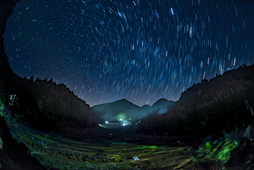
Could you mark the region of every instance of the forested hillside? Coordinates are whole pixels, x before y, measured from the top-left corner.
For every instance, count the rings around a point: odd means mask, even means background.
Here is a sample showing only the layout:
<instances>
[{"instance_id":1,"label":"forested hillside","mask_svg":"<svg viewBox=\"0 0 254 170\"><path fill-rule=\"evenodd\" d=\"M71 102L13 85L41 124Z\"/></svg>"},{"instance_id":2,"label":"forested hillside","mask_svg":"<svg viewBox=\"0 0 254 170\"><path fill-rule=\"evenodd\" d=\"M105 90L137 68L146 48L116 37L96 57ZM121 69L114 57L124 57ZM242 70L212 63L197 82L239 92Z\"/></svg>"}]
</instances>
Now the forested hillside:
<instances>
[{"instance_id":1,"label":"forested hillside","mask_svg":"<svg viewBox=\"0 0 254 170\"><path fill-rule=\"evenodd\" d=\"M221 134L223 130L227 131L246 126L253 122L254 94L254 66L243 66L236 70L229 71L224 74L210 80L203 80L201 84L194 85L185 92L184 92L179 100L173 108L169 109L166 114L158 115L144 120L139 124L138 131L140 133L164 135L166 133L173 135L199 134L201 135L214 134Z\"/></svg>"},{"instance_id":2,"label":"forested hillside","mask_svg":"<svg viewBox=\"0 0 254 170\"><path fill-rule=\"evenodd\" d=\"M76 96L64 85L62 84L57 85L51 81L37 79L34 83L33 78L29 79L16 77L10 82L6 82L2 84L9 84L9 86L5 88L9 95L4 99L6 104L8 103L12 109L12 116L18 117L22 120L34 126L41 128L49 129L55 127L60 126L83 127L83 128L90 127L96 127L97 123L92 114L88 105L83 101Z\"/></svg>"}]
</instances>

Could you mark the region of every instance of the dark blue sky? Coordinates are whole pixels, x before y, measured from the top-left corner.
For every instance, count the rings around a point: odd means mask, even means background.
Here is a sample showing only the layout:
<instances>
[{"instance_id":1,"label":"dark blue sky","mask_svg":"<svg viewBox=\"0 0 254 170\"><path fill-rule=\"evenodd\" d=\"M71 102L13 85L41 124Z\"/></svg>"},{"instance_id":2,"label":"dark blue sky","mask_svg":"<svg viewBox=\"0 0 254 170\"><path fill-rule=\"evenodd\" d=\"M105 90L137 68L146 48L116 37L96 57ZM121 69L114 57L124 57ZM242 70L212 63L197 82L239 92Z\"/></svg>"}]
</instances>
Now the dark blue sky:
<instances>
[{"instance_id":1,"label":"dark blue sky","mask_svg":"<svg viewBox=\"0 0 254 170\"><path fill-rule=\"evenodd\" d=\"M124 98L138 105L151 104L161 98L172 100L177 100L182 92L194 83L198 83L204 78L208 79L217 74L222 74L228 70L237 68L242 64L254 64L254 58L254 12L253 14L254 4L247 1L219 0L64 0L60 1L44 0L22 0L16 7L7 24L4 43L10 64L15 73L23 77L38 77L42 79L53 77L53 82L66 84L78 96L92 106L98 104L115 101Z\"/></svg>"}]
</instances>

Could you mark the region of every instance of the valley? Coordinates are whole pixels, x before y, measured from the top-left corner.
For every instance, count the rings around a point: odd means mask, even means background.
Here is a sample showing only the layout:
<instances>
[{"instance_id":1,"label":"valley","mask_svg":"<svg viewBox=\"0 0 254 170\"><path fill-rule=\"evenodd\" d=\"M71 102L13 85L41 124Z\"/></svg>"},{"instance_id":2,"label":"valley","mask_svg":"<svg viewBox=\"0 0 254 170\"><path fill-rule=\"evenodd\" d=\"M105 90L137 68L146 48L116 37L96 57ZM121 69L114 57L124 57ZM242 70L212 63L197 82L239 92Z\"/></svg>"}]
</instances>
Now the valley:
<instances>
[{"instance_id":1,"label":"valley","mask_svg":"<svg viewBox=\"0 0 254 170\"><path fill-rule=\"evenodd\" d=\"M240 13L236 4L225 3L222 7L231 11L217 12L222 2L212 4L199 1L204 7L206 15L197 14L188 21L188 2L180 2L174 6L167 4L168 9L159 8L156 12L157 1L141 1L147 8L139 8L134 0L130 5L116 1L110 5L115 6L115 16L111 21L131 21L133 15L137 18L125 29L136 30L146 36L142 38L142 55L137 50L139 38L135 37L135 31L117 35L123 30L123 24L118 23L101 26L92 23L104 15L103 20L110 17L105 15L107 10L100 10L99 1L76 2L62 8L68 10L56 15L60 17L69 14L57 29L36 26L33 31L27 24L40 24L39 20L33 19L32 6L36 5L42 14L38 17L48 16L41 21L49 24L52 15L61 8L49 8L46 0L37 6L38 1L24 2L24 9L17 12L19 0L0 0L0 7L0 118L0 169L7 170L95 170L144 170L148 169L187 170L249 170L254 169L254 74L253 53L251 49L252 36L251 25L252 21L251 14ZM69 22L65 23L66 19L81 15L74 14L77 10L75 3L80 3L89 9L85 20L87 24L76 26ZM168 19L179 17L174 29L164 22L159 17L163 11L169 12ZM26 70L28 76L22 76L15 72L10 62L17 59L17 65ZM52 73L45 76L35 75L30 69L37 68L32 62L38 64L47 61L42 67L41 73ZM156 17L159 21L150 25L152 17L148 15L150 2L154 3ZM52 61L54 49L53 45L54 41L65 46L60 48L59 58ZM227 22L221 28L205 27L212 23L214 27L225 20L227 15L231 16L232 26ZM65 27L64 34L68 27L75 29L67 31L72 36L59 41L61 29ZM105 29L101 40L99 35L92 37L83 35L84 30L88 33ZM79 29L75 28L82 28L82 34L89 44L84 43L83 38L72 39ZM29 32L21 32L6 28L9 22L19 30L22 28ZM44 44L38 39L29 44L24 41L29 39L33 40L40 35L45 39ZM10 33L10 43L4 44L4 32ZM78 52L93 52L80 56L73 52L77 44ZM130 13L129 17L118 10L126 7ZM99 103L98 99L108 98L113 103ZM145 31L138 21L138 17L147 24ZM173 101L174 94L182 93L178 101ZM169 31L176 34L172 34L172 40L163 34ZM46 36L52 37L52 47L48 48L49 41ZM12 12L20 15L11 22ZM238 28L232 16L240 19ZM76 43L82 39L82 46L87 45L87 50ZM21 50L19 46L33 51L29 53ZM98 104L91 107L85 99ZM199 23L199 16L209 19ZM57 75L65 81L59 82L53 74ZM114 9L109 7L110 16L113 16ZM50 18L47 14L44 8L50 9ZM145 104L137 105L126 99ZM73 82L77 83L73 89L69 85ZM240 45L243 51L234 51ZM243 34L236 35L244 27ZM197 11L192 6L190 13ZM30 21L18 19L22 16ZM253 8L247 4L245 9ZM75 47L67 43L74 42ZM43 35L48 31L53 34ZM159 32L161 37L154 37ZM210 6L212 14L208 15ZM208 37L213 34L221 36ZM141 15L141 11L145 12L145 16ZM20 25L14 23L21 20ZM8 53L8 49L16 53ZM98 44L92 45L92 40ZM137 40L137 46L132 44ZM202 32L202 39L198 33ZM73 92L80 89L80 93ZM153 101L150 106L149 99ZM135 11L131 11L131 5ZM121 7L117 7L118 2ZM106 32L112 28L111 32ZM217 30L215 34L212 30Z\"/></svg>"},{"instance_id":2,"label":"valley","mask_svg":"<svg viewBox=\"0 0 254 170\"><path fill-rule=\"evenodd\" d=\"M234 149L238 146L238 141L232 139L232 135L215 140L204 138L199 140L185 136L174 136L176 137L135 134L136 126L117 126L109 128L106 125L104 128L82 129L67 128L63 130L41 131L28 126L10 117L5 116L6 121L9 128L14 139L25 144L29 149L30 154L34 157L47 169L203 169L212 168L219 169L223 168L230 157L230 151ZM227 161L224 156L219 158L222 154L227 155Z\"/></svg>"}]
</instances>

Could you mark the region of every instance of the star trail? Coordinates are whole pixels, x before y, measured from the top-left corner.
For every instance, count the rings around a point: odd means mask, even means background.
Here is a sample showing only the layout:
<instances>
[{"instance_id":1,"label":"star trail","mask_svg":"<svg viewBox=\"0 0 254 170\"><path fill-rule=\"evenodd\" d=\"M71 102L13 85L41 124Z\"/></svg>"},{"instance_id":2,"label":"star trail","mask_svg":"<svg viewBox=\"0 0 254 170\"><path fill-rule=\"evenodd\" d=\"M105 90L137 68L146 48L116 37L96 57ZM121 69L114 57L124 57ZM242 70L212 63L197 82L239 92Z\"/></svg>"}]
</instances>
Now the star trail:
<instances>
[{"instance_id":1,"label":"star trail","mask_svg":"<svg viewBox=\"0 0 254 170\"><path fill-rule=\"evenodd\" d=\"M60 1L44 0L22 0L16 7L8 21L4 39L5 47L11 67L21 77L37 77L41 79L52 78L57 84L62 83L66 84L76 95L84 100L91 106L98 104L115 101L124 98L140 106L147 104L151 105L159 99L178 100L182 92L195 83L201 82L202 79L209 79L228 70L235 69L244 64L250 65L254 63L254 35L253 31L254 25L254 4L247 1L233 0L108 0L64 0Z\"/></svg>"}]
</instances>

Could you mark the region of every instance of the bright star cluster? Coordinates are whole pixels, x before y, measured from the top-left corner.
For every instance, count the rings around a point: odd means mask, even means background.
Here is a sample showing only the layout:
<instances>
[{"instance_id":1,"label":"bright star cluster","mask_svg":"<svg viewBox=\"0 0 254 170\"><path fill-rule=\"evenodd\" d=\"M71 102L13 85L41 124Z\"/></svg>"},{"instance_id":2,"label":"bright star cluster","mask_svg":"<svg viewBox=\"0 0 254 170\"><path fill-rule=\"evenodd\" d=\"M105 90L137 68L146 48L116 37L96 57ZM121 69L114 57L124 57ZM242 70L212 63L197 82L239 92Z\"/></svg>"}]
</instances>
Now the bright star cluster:
<instances>
[{"instance_id":1,"label":"bright star cluster","mask_svg":"<svg viewBox=\"0 0 254 170\"><path fill-rule=\"evenodd\" d=\"M22 0L17 5L12 15L8 21L4 39L5 47L11 67L17 74L23 77L39 77L40 79L51 78L57 83L64 83L78 96L92 106L98 104L115 101L124 98L138 105L151 104L161 98L165 98L169 100L178 100L182 92L194 83L198 83L204 78L209 79L228 70L237 68L242 64L254 64L254 12L253 14L254 4L247 1L233 0L110 0L63 0L59 1L45 0Z\"/></svg>"}]
</instances>

